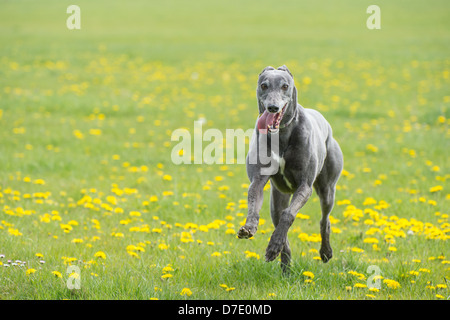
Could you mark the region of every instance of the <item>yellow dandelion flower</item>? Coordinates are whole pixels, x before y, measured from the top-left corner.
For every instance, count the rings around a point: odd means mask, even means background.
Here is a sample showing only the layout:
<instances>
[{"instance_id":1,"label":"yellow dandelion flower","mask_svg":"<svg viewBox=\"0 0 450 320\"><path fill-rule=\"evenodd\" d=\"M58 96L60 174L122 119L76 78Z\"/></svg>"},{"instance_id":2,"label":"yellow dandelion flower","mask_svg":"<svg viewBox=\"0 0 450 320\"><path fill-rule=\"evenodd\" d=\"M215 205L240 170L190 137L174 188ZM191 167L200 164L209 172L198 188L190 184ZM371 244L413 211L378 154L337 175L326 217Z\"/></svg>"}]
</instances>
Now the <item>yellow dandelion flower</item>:
<instances>
[{"instance_id":1,"label":"yellow dandelion flower","mask_svg":"<svg viewBox=\"0 0 450 320\"><path fill-rule=\"evenodd\" d=\"M60 272L56 271L52 271L52 273L55 277L60 278L62 278L62 274Z\"/></svg>"},{"instance_id":2,"label":"yellow dandelion flower","mask_svg":"<svg viewBox=\"0 0 450 320\"><path fill-rule=\"evenodd\" d=\"M384 279L383 282L384 283L386 284L388 288L395 289L397 289L401 287L400 283L394 280L388 279Z\"/></svg>"},{"instance_id":3,"label":"yellow dandelion flower","mask_svg":"<svg viewBox=\"0 0 450 320\"><path fill-rule=\"evenodd\" d=\"M168 265L162 269L163 274L164 273L167 273L175 270L170 266L172 265Z\"/></svg>"},{"instance_id":4,"label":"yellow dandelion flower","mask_svg":"<svg viewBox=\"0 0 450 320\"><path fill-rule=\"evenodd\" d=\"M190 296L192 295L192 291L188 288L183 288L181 292L180 291L180 295L184 296L182 295Z\"/></svg>"},{"instance_id":5,"label":"yellow dandelion flower","mask_svg":"<svg viewBox=\"0 0 450 320\"><path fill-rule=\"evenodd\" d=\"M342 230L336 227L331 227L332 234L333 233L339 234L342 233Z\"/></svg>"},{"instance_id":6,"label":"yellow dandelion flower","mask_svg":"<svg viewBox=\"0 0 450 320\"><path fill-rule=\"evenodd\" d=\"M106 254L104 252L100 251L96 252L94 255L94 257L104 259L106 259Z\"/></svg>"},{"instance_id":7,"label":"yellow dandelion flower","mask_svg":"<svg viewBox=\"0 0 450 320\"><path fill-rule=\"evenodd\" d=\"M296 218L303 220L307 220L311 218L309 217L311 216L307 215L301 213L297 213Z\"/></svg>"},{"instance_id":8,"label":"yellow dandelion flower","mask_svg":"<svg viewBox=\"0 0 450 320\"><path fill-rule=\"evenodd\" d=\"M443 190L443 187L440 185L436 185L438 186L434 186L429 189L429 192L434 193L432 192L437 192Z\"/></svg>"},{"instance_id":9,"label":"yellow dandelion flower","mask_svg":"<svg viewBox=\"0 0 450 320\"><path fill-rule=\"evenodd\" d=\"M167 245L163 243L162 243L158 245L158 248L161 250L167 250L169 248L168 245Z\"/></svg>"},{"instance_id":10,"label":"yellow dandelion flower","mask_svg":"<svg viewBox=\"0 0 450 320\"><path fill-rule=\"evenodd\" d=\"M27 269L26 274L27 275L34 274L36 271L36 269L30 268L31 269Z\"/></svg>"},{"instance_id":11,"label":"yellow dandelion flower","mask_svg":"<svg viewBox=\"0 0 450 320\"><path fill-rule=\"evenodd\" d=\"M225 232L225 234L232 234L232 235L236 234L235 230L230 228L231 229L227 229Z\"/></svg>"},{"instance_id":12,"label":"yellow dandelion flower","mask_svg":"<svg viewBox=\"0 0 450 320\"><path fill-rule=\"evenodd\" d=\"M131 257L135 258L140 259L139 255L135 252L133 251L127 251L127 252Z\"/></svg>"},{"instance_id":13,"label":"yellow dandelion flower","mask_svg":"<svg viewBox=\"0 0 450 320\"><path fill-rule=\"evenodd\" d=\"M365 238L363 242L366 243L378 244L379 242L377 238L371 237L369 238Z\"/></svg>"}]
</instances>

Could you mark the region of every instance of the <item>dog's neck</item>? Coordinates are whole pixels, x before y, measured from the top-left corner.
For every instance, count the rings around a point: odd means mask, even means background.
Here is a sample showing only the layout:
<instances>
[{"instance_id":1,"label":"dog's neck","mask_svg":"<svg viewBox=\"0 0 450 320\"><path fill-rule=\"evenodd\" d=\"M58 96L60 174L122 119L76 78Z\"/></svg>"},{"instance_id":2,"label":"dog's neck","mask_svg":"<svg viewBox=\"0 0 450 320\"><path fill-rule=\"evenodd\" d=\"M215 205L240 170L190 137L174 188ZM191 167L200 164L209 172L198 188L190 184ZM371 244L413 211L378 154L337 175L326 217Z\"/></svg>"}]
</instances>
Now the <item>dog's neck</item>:
<instances>
[{"instance_id":1,"label":"dog's neck","mask_svg":"<svg viewBox=\"0 0 450 320\"><path fill-rule=\"evenodd\" d=\"M280 129L280 130L288 128L294 121L295 120L299 120L297 119L302 118L301 116L303 113L303 107L296 102L294 102L295 105L293 106L294 112L293 110L292 114L288 120L284 123L282 122L279 127Z\"/></svg>"},{"instance_id":2,"label":"dog's neck","mask_svg":"<svg viewBox=\"0 0 450 320\"><path fill-rule=\"evenodd\" d=\"M297 107L295 107L294 110L293 114L289 120L285 123L284 124L280 124L279 128L280 130L285 128L289 126L297 116Z\"/></svg>"}]
</instances>

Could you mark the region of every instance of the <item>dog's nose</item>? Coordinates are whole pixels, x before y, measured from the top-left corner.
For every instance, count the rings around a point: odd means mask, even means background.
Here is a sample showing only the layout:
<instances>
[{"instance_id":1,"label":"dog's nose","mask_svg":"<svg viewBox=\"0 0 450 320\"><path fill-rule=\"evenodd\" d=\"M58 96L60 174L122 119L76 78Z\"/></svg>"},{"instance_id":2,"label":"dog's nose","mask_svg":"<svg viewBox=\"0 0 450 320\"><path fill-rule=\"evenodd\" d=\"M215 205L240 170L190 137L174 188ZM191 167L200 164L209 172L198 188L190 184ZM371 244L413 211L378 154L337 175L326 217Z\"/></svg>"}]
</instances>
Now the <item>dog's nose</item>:
<instances>
[{"instance_id":1,"label":"dog's nose","mask_svg":"<svg viewBox=\"0 0 450 320\"><path fill-rule=\"evenodd\" d=\"M279 111L279 107L275 105L269 105L267 108L268 111L272 113L275 113Z\"/></svg>"}]
</instances>

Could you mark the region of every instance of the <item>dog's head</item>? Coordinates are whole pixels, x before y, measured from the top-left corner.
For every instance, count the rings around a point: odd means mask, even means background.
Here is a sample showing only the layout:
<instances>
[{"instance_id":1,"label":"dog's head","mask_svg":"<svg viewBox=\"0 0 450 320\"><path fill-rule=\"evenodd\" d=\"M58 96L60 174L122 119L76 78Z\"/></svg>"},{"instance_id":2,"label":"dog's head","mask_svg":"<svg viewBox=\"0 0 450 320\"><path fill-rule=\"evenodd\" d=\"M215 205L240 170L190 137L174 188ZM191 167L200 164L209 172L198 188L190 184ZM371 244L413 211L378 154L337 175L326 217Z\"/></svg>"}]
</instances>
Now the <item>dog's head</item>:
<instances>
[{"instance_id":1,"label":"dog's head","mask_svg":"<svg viewBox=\"0 0 450 320\"><path fill-rule=\"evenodd\" d=\"M272 133L276 133L285 118L287 122L294 113L297 103L297 91L294 84L294 79L291 73L285 65L284 65L276 69L270 66L266 67L259 75L257 90L257 95L260 117L258 120L258 129L266 129Z\"/></svg>"}]
</instances>

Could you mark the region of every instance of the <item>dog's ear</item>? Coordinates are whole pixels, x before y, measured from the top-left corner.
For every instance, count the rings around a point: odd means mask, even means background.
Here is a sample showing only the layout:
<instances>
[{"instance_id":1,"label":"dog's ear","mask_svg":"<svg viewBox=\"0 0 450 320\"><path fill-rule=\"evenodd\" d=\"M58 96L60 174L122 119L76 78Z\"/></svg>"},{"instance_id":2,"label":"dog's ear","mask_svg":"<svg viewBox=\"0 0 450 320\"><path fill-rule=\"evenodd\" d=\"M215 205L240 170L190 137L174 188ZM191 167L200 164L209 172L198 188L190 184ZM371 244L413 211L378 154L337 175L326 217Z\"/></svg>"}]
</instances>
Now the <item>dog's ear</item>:
<instances>
[{"instance_id":1,"label":"dog's ear","mask_svg":"<svg viewBox=\"0 0 450 320\"><path fill-rule=\"evenodd\" d=\"M275 70L275 68L271 66L268 66L264 68L259 75L260 76L265 72L271 70Z\"/></svg>"},{"instance_id":2,"label":"dog's ear","mask_svg":"<svg viewBox=\"0 0 450 320\"><path fill-rule=\"evenodd\" d=\"M295 103L294 104L294 106L296 106L298 102L297 99L297 90L295 86L296 85L294 85L291 98L291 102Z\"/></svg>"},{"instance_id":3,"label":"dog's ear","mask_svg":"<svg viewBox=\"0 0 450 320\"><path fill-rule=\"evenodd\" d=\"M293 76L292 74L286 66L287 65L284 65L279 67L276 69L281 70L287 72L291 77L293 80Z\"/></svg>"}]
</instances>

